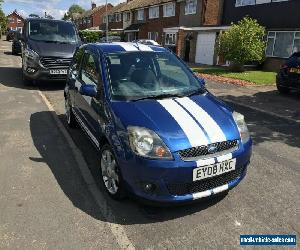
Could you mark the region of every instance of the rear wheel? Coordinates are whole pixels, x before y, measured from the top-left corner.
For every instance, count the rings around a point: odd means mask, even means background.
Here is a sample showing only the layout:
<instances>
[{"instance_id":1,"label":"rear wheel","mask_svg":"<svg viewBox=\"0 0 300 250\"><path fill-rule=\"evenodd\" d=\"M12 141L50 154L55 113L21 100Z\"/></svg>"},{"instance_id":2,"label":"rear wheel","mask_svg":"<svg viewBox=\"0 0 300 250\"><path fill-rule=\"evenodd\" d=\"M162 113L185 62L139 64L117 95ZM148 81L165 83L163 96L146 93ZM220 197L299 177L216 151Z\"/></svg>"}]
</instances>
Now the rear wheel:
<instances>
[{"instance_id":1,"label":"rear wheel","mask_svg":"<svg viewBox=\"0 0 300 250\"><path fill-rule=\"evenodd\" d=\"M290 91L288 88L277 85L277 87L278 91L282 94L288 94Z\"/></svg>"},{"instance_id":2,"label":"rear wheel","mask_svg":"<svg viewBox=\"0 0 300 250\"><path fill-rule=\"evenodd\" d=\"M101 157L101 164L100 162L102 181L107 192L112 198L116 200L120 200L124 198L126 193L122 178L121 173L114 154L110 146L111 145L105 144L102 148L100 153Z\"/></svg>"},{"instance_id":3,"label":"rear wheel","mask_svg":"<svg viewBox=\"0 0 300 250\"><path fill-rule=\"evenodd\" d=\"M65 114L68 126L71 128L76 128L77 126L77 122L75 118L74 114L72 110L70 102L68 97L65 97Z\"/></svg>"}]
</instances>

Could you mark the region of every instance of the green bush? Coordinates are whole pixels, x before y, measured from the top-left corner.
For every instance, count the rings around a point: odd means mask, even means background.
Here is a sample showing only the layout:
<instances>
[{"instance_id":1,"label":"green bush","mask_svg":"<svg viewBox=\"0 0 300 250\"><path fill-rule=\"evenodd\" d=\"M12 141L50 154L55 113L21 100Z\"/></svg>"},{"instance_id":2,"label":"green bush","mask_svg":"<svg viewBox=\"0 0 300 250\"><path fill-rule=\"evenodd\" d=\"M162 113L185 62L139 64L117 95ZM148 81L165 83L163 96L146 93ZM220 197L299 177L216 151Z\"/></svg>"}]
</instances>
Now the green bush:
<instances>
[{"instance_id":1,"label":"green bush","mask_svg":"<svg viewBox=\"0 0 300 250\"><path fill-rule=\"evenodd\" d=\"M105 32L99 31L98 31L83 30L79 31L80 38L81 38L83 42L90 43L99 42L101 38L103 38L105 36ZM123 33L117 32L110 32L109 31L108 36L119 36L123 41Z\"/></svg>"},{"instance_id":2,"label":"green bush","mask_svg":"<svg viewBox=\"0 0 300 250\"><path fill-rule=\"evenodd\" d=\"M233 67L232 69L238 71L243 70L243 66L246 62L253 61L262 62L264 59L264 54L266 46L266 42L264 40L265 32L266 34L265 28L260 25L256 20L249 17L245 17L244 19L240 21L236 24L232 24L232 26L227 30L220 35L218 44L217 49L219 55L225 58L225 60L229 61Z\"/></svg>"}]
</instances>

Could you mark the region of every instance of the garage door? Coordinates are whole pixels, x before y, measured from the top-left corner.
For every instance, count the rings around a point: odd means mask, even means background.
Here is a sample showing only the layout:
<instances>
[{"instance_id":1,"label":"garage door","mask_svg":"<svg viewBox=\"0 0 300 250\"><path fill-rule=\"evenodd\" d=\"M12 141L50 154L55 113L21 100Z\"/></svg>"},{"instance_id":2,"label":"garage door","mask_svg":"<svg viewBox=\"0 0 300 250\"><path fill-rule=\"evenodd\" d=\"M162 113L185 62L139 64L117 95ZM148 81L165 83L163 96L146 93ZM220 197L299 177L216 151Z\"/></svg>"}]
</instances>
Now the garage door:
<instances>
[{"instance_id":1,"label":"garage door","mask_svg":"<svg viewBox=\"0 0 300 250\"><path fill-rule=\"evenodd\" d=\"M203 33L199 33L197 38L196 53L195 62L198 63L210 65L213 65L214 53L215 44L216 38L216 33L214 32L201 32Z\"/></svg>"}]
</instances>

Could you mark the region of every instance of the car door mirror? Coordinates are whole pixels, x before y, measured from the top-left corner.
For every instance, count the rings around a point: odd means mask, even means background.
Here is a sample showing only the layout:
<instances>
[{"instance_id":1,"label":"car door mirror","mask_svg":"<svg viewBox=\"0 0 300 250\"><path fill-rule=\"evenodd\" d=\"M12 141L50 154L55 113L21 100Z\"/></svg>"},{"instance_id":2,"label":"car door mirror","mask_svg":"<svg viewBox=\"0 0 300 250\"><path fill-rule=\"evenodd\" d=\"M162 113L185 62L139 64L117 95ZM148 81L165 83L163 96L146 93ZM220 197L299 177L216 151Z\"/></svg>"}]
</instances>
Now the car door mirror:
<instances>
[{"instance_id":1,"label":"car door mirror","mask_svg":"<svg viewBox=\"0 0 300 250\"><path fill-rule=\"evenodd\" d=\"M86 84L81 86L79 91L81 95L92 97L96 97L97 95L97 89L96 85L92 84Z\"/></svg>"}]
</instances>

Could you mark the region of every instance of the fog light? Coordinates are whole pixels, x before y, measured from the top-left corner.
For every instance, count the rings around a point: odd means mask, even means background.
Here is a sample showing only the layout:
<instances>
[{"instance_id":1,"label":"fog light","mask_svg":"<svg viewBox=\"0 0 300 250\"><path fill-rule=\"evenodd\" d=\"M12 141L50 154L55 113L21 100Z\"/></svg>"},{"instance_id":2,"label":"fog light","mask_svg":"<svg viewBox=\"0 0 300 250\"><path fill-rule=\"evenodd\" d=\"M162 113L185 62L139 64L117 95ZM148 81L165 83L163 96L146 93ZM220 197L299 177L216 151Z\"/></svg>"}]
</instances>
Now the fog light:
<instances>
[{"instance_id":1,"label":"fog light","mask_svg":"<svg viewBox=\"0 0 300 250\"><path fill-rule=\"evenodd\" d=\"M36 69L29 67L27 69L28 74L29 73L33 73L37 70Z\"/></svg>"},{"instance_id":2,"label":"fog light","mask_svg":"<svg viewBox=\"0 0 300 250\"><path fill-rule=\"evenodd\" d=\"M145 183L144 182L143 187L144 192L149 193L153 193L156 188L156 185L151 183Z\"/></svg>"}]
</instances>

